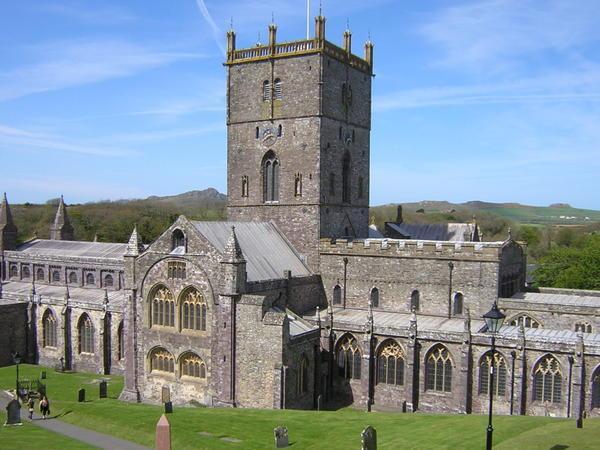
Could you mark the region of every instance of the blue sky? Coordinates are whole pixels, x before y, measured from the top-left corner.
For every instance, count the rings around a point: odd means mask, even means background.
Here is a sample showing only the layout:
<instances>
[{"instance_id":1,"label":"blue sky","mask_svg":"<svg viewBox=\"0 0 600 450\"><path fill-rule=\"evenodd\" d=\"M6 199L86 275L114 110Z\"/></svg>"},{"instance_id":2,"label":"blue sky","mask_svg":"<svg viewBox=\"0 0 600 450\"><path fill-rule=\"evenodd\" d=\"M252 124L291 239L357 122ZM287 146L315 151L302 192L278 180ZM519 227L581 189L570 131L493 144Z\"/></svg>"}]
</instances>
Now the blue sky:
<instances>
[{"instance_id":1,"label":"blue sky","mask_svg":"<svg viewBox=\"0 0 600 450\"><path fill-rule=\"evenodd\" d=\"M471 200L508 201L542 205L563 201L579 207L600 209L600 1L500 0L471 2L371 0L323 0L328 40L340 44L347 21L352 31L354 52L362 55L362 45L370 33L376 49L371 144L371 205L432 199L459 202ZM239 48L254 45L259 37L264 43L268 24L274 15L280 41L304 38L306 31L306 4L304 0L223 0L35 1L3 2L0 23L0 155L1 166L0 189L8 192L10 202L41 202L63 193L68 203L172 194L211 187L226 191L226 176L224 35L232 18ZM318 1L311 1L311 28L318 9Z\"/></svg>"}]
</instances>

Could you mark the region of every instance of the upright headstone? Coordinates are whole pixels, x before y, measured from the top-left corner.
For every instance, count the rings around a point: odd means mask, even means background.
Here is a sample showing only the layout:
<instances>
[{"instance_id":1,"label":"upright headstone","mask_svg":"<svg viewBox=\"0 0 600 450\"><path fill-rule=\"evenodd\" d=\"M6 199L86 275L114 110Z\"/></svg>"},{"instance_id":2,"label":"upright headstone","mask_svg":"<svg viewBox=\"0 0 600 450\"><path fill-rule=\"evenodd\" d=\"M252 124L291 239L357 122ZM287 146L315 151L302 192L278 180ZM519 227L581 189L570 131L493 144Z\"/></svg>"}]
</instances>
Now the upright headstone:
<instances>
[{"instance_id":1,"label":"upright headstone","mask_svg":"<svg viewBox=\"0 0 600 450\"><path fill-rule=\"evenodd\" d=\"M164 408L165 414L169 414L173 413L173 407L172 402L169 401L164 404Z\"/></svg>"},{"instance_id":2,"label":"upright headstone","mask_svg":"<svg viewBox=\"0 0 600 450\"><path fill-rule=\"evenodd\" d=\"M7 413L7 417L6 421L4 425L20 425L22 424L20 416L21 403L17 399L13 399L8 403L6 407Z\"/></svg>"},{"instance_id":3,"label":"upright headstone","mask_svg":"<svg viewBox=\"0 0 600 450\"><path fill-rule=\"evenodd\" d=\"M107 398L107 382L104 380L102 380L99 384L99 398Z\"/></svg>"},{"instance_id":4,"label":"upright headstone","mask_svg":"<svg viewBox=\"0 0 600 450\"><path fill-rule=\"evenodd\" d=\"M80 388L78 392L78 402L85 402L85 390L84 388Z\"/></svg>"},{"instance_id":5,"label":"upright headstone","mask_svg":"<svg viewBox=\"0 0 600 450\"><path fill-rule=\"evenodd\" d=\"M288 431L286 427L281 427L281 426L274 429L275 447L278 448L285 448L289 447L289 444Z\"/></svg>"},{"instance_id":6,"label":"upright headstone","mask_svg":"<svg viewBox=\"0 0 600 450\"><path fill-rule=\"evenodd\" d=\"M361 434L362 450L377 450L377 437L376 430L371 426L369 426L363 430Z\"/></svg>"},{"instance_id":7,"label":"upright headstone","mask_svg":"<svg viewBox=\"0 0 600 450\"><path fill-rule=\"evenodd\" d=\"M320 393L317 398L317 411L321 411L322 407L322 403L323 397Z\"/></svg>"},{"instance_id":8,"label":"upright headstone","mask_svg":"<svg viewBox=\"0 0 600 450\"><path fill-rule=\"evenodd\" d=\"M42 371L41 374L41 379L43 380L47 378L47 374L46 371Z\"/></svg>"},{"instance_id":9,"label":"upright headstone","mask_svg":"<svg viewBox=\"0 0 600 450\"><path fill-rule=\"evenodd\" d=\"M169 402L171 401L170 394L170 388L167 386L163 386L162 389L162 402L164 403Z\"/></svg>"},{"instance_id":10,"label":"upright headstone","mask_svg":"<svg viewBox=\"0 0 600 450\"><path fill-rule=\"evenodd\" d=\"M156 428L155 450L171 450L171 442L170 425L167 417L163 414L157 423Z\"/></svg>"}]
</instances>

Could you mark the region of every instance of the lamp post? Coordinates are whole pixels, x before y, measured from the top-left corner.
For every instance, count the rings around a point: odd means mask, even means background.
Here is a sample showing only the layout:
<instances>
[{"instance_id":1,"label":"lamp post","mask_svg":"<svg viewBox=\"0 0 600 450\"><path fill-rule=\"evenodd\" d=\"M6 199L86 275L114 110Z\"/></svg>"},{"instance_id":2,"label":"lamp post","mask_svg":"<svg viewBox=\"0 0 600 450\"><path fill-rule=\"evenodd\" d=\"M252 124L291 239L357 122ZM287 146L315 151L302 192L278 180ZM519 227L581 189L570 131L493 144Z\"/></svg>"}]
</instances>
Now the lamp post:
<instances>
[{"instance_id":1,"label":"lamp post","mask_svg":"<svg viewBox=\"0 0 600 450\"><path fill-rule=\"evenodd\" d=\"M15 392L18 399L19 396L19 365L21 361L21 356L18 352L14 352L13 355L13 361L15 362L16 366L16 388Z\"/></svg>"},{"instance_id":2,"label":"lamp post","mask_svg":"<svg viewBox=\"0 0 600 450\"><path fill-rule=\"evenodd\" d=\"M497 302L495 301L490 311L483 315L483 317L487 326L487 329L491 336L491 357L489 383L488 387L489 393L489 416L486 440L486 450L492 450L492 444L493 431L492 422L493 401L494 387L494 366L495 344L495 337L502 325L506 316L498 309Z\"/></svg>"}]
</instances>

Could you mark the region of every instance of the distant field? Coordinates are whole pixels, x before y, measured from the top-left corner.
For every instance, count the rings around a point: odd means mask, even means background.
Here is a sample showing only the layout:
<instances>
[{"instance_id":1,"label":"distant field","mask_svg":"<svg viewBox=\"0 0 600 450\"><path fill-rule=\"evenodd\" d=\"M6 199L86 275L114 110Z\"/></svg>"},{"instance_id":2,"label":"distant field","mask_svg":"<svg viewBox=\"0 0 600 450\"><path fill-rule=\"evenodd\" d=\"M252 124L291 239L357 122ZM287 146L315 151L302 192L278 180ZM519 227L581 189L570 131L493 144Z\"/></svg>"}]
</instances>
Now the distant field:
<instances>
[{"instance_id":1,"label":"distant field","mask_svg":"<svg viewBox=\"0 0 600 450\"><path fill-rule=\"evenodd\" d=\"M526 206L514 207L499 207L484 208L484 210L493 213L510 220L525 224L581 225L582 224L589 224L600 221L600 211L571 208L539 207Z\"/></svg>"},{"instance_id":2,"label":"distant field","mask_svg":"<svg viewBox=\"0 0 600 450\"><path fill-rule=\"evenodd\" d=\"M348 408L336 411L294 411L183 407L176 407L173 414L169 415L174 449L273 449L273 428L279 425L287 426L293 450L318 449L344 450L360 448L360 431L369 424L377 429L379 449L480 449L484 447L487 417L482 415L444 415L400 413L370 413ZM122 377L114 376L106 377L96 374L62 374L48 369L47 387L54 414L62 415L61 420L153 447L155 425L163 411L159 406L123 403L116 399L123 385ZM494 421L494 442L497 449L580 449L597 448L600 441L600 419L585 419L584 429L576 429L574 420L545 417L495 416ZM51 433L38 434L31 426L8 429L0 426L0 448L47 449L55 448L68 449L83 447ZM0 386L5 389L14 386L15 367L0 368ZM109 398L99 400L98 395L98 382L100 378L109 378ZM22 365L22 377L37 377L43 367ZM81 386L86 388L86 403L76 402L77 391ZM223 437L237 439L241 442L226 442Z\"/></svg>"}]
</instances>

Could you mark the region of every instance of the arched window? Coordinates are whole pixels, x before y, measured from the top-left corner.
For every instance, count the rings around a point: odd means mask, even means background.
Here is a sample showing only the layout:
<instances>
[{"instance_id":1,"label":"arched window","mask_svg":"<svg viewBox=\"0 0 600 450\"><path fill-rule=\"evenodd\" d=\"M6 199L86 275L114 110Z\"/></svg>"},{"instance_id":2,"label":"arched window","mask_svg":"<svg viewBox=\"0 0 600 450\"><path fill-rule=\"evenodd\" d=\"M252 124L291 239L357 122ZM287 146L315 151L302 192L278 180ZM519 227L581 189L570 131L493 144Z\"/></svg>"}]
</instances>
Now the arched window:
<instances>
[{"instance_id":1,"label":"arched window","mask_svg":"<svg viewBox=\"0 0 600 450\"><path fill-rule=\"evenodd\" d=\"M575 331L578 332L580 331L586 333L592 333L592 325L586 322L575 323Z\"/></svg>"},{"instance_id":2,"label":"arched window","mask_svg":"<svg viewBox=\"0 0 600 450\"><path fill-rule=\"evenodd\" d=\"M149 359L150 359L150 372L157 372L174 373L174 358L172 354L163 348L156 348L151 351Z\"/></svg>"},{"instance_id":3,"label":"arched window","mask_svg":"<svg viewBox=\"0 0 600 450\"><path fill-rule=\"evenodd\" d=\"M463 308L464 298L463 294L459 292L454 295L453 306L453 311L454 315L462 315L463 313Z\"/></svg>"},{"instance_id":4,"label":"arched window","mask_svg":"<svg viewBox=\"0 0 600 450\"><path fill-rule=\"evenodd\" d=\"M75 284L78 282L77 273L75 272L70 272L68 276L68 280L70 284Z\"/></svg>"},{"instance_id":5,"label":"arched window","mask_svg":"<svg viewBox=\"0 0 600 450\"><path fill-rule=\"evenodd\" d=\"M181 376L205 379L206 377L206 366L203 360L199 356L194 353L189 352L191 353L187 353L180 358L180 368Z\"/></svg>"},{"instance_id":6,"label":"arched window","mask_svg":"<svg viewBox=\"0 0 600 450\"><path fill-rule=\"evenodd\" d=\"M282 126L283 125L279 124L277 130L277 137L281 137L282 135Z\"/></svg>"},{"instance_id":7,"label":"arched window","mask_svg":"<svg viewBox=\"0 0 600 450\"><path fill-rule=\"evenodd\" d=\"M364 186L363 188L364 181L362 176L361 175L358 179L358 195L357 195L359 199L362 199L364 194Z\"/></svg>"},{"instance_id":8,"label":"arched window","mask_svg":"<svg viewBox=\"0 0 600 450\"><path fill-rule=\"evenodd\" d=\"M591 408L600 408L600 367L598 367L592 375L591 382L592 386L591 387Z\"/></svg>"},{"instance_id":9,"label":"arched window","mask_svg":"<svg viewBox=\"0 0 600 450\"><path fill-rule=\"evenodd\" d=\"M272 100L271 99L271 94L270 83L267 79L263 81L262 92L262 98L264 102Z\"/></svg>"},{"instance_id":10,"label":"arched window","mask_svg":"<svg viewBox=\"0 0 600 450\"><path fill-rule=\"evenodd\" d=\"M248 187L248 177L249 176L246 175L242 176L241 192L241 196L244 197L248 197L249 190Z\"/></svg>"},{"instance_id":11,"label":"arched window","mask_svg":"<svg viewBox=\"0 0 600 450\"><path fill-rule=\"evenodd\" d=\"M377 357L377 383L381 383L395 385L404 385L404 353L401 347L395 342L390 340L383 344L382 345Z\"/></svg>"},{"instance_id":12,"label":"arched window","mask_svg":"<svg viewBox=\"0 0 600 450\"><path fill-rule=\"evenodd\" d=\"M503 396L506 394L507 366L505 359L499 352L494 352L494 386L493 393L497 396ZM479 365L479 394L489 394L490 369L492 360L491 352L487 352L481 359Z\"/></svg>"},{"instance_id":13,"label":"arched window","mask_svg":"<svg viewBox=\"0 0 600 450\"><path fill-rule=\"evenodd\" d=\"M79 318L78 329L78 335L79 353L87 353L94 354L94 331L92 322L89 316L85 313Z\"/></svg>"},{"instance_id":14,"label":"arched window","mask_svg":"<svg viewBox=\"0 0 600 450\"><path fill-rule=\"evenodd\" d=\"M123 321L121 321L118 327L117 332L117 338L118 342L117 349L117 358L118 360L122 360L125 356L125 341L124 330Z\"/></svg>"},{"instance_id":15,"label":"arched window","mask_svg":"<svg viewBox=\"0 0 600 450\"><path fill-rule=\"evenodd\" d=\"M151 297L151 325L169 326L173 327L175 323L175 304L173 296L171 292L168 288L162 286L156 289L155 289Z\"/></svg>"},{"instance_id":16,"label":"arched window","mask_svg":"<svg viewBox=\"0 0 600 450\"><path fill-rule=\"evenodd\" d=\"M28 266L23 266L22 271L22 278L25 279L29 279L31 275L30 270Z\"/></svg>"},{"instance_id":17,"label":"arched window","mask_svg":"<svg viewBox=\"0 0 600 450\"><path fill-rule=\"evenodd\" d=\"M340 376L349 379L361 379L361 353L356 339L351 335L345 335L340 341L338 345L337 356L337 362Z\"/></svg>"},{"instance_id":18,"label":"arched window","mask_svg":"<svg viewBox=\"0 0 600 450\"><path fill-rule=\"evenodd\" d=\"M301 197L302 195L302 174L300 173L296 173L295 177L294 192L296 197Z\"/></svg>"},{"instance_id":19,"label":"arched window","mask_svg":"<svg viewBox=\"0 0 600 450\"><path fill-rule=\"evenodd\" d=\"M533 400L543 402L560 403L562 396L562 374L559 362L553 355L547 355L537 362L534 368L533 393Z\"/></svg>"},{"instance_id":20,"label":"arched window","mask_svg":"<svg viewBox=\"0 0 600 450\"><path fill-rule=\"evenodd\" d=\"M85 279L86 285L95 285L95 277L93 273L87 273Z\"/></svg>"},{"instance_id":21,"label":"arched window","mask_svg":"<svg viewBox=\"0 0 600 450\"><path fill-rule=\"evenodd\" d=\"M340 286L338 285L336 285L333 290L333 304L336 305L340 305L342 302L342 290Z\"/></svg>"},{"instance_id":22,"label":"arched window","mask_svg":"<svg viewBox=\"0 0 600 450\"><path fill-rule=\"evenodd\" d=\"M274 82L274 98L277 100L282 100L282 83L280 79L275 77Z\"/></svg>"},{"instance_id":23,"label":"arched window","mask_svg":"<svg viewBox=\"0 0 600 450\"><path fill-rule=\"evenodd\" d=\"M186 240L183 231L179 229L175 229L172 234L172 246L171 250L172 250L181 249L179 250L185 251Z\"/></svg>"},{"instance_id":24,"label":"arched window","mask_svg":"<svg viewBox=\"0 0 600 450\"><path fill-rule=\"evenodd\" d=\"M104 276L104 286L107 287L113 287L114 283L114 280L112 275L108 274Z\"/></svg>"},{"instance_id":25,"label":"arched window","mask_svg":"<svg viewBox=\"0 0 600 450\"><path fill-rule=\"evenodd\" d=\"M351 161L350 156L348 152L345 153L342 163L342 202L350 202L350 193L351 187L350 183Z\"/></svg>"},{"instance_id":26,"label":"arched window","mask_svg":"<svg viewBox=\"0 0 600 450\"><path fill-rule=\"evenodd\" d=\"M52 270L52 281L55 282L60 282L61 278L60 276L60 272L58 270L54 270L53 272Z\"/></svg>"},{"instance_id":27,"label":"arched window","mask_svg":"<svg viewBox=\"0 0 600 450\"><path fill-rule=\"evenodd\" d=\"M369 297L370 302L373 307L379 307L379 289L375 287L373 287L370 292Z\"/></svg>"},{"instance_id":28,"label":"arched window","mask_svg":"<svg viewBox=\"0 0 600 450\"><path fill-rule=\"evenodd\" d=\"M426 361L426 389L429 390L444 392L451 392L452 388L452 362L448 351L443 345L436 345L428 354Z\"/></svg>"},{"instance_id":29,"label":"arched window","mask_svg":"<svg viewBox=\"0 0 600 450\"><path fill-rule=\"evenodd\" d=\"M15 264L14 264L10 266L10 277L18 277L19 274L17 265Z\"/></svg>"},{"instance_id":30,"label":"arched window","mask_svg":"<svg viewBox=\"0 0 600 450\"><path fill-rule=\"evenodd\" d=\"M279 200L279 179L280 165L278 160L274 153L270 150L263 159L263 180L264 202L273 202Z\"/></svg>"},{"instance_id":31,"label":"arched window","mask_svg":"<svg viewBox=\"0 0 600 450\"><path fill-rule=\"evenodd\" d=\"M305 355L302 355L299 362L297 381L296 387L296 391L298 395L302 395L308 391L309 371L309 365L308 360Z\"/></svg>"},{"instance_id":32,"label":"arched window","mask_svg":"<svg viewBox=\"0 0 600 450\"><path fill-rule=\"evenodd\" d=\"M181 302L181 328L185 329L205 331L206 329L207 304L202 294L194 288L189 288L183 295Z\"/></svg>"},{"instance_id":33,"label":"arched window","mask_svg":"<svg viewBox=\"0 0 600 450\"><path fill-rule=\"evenodd\" d=\"M53 312L48 308L44 313L42 322L43 326L43 347L57 347L57 326L56 319Z\"/></svg>"},{"instance_id":34,"label":"arched window","mask_svg":"<svg viewBox=\"0 0 600 450\"><path fill-rule=\"evenodd\" d=\"M36 281L44 281L45 277L44 271L42 268L38 268L36 271Z\"/></svg>"},{"instance_id":35,"label":"arched window","mask_svg":"<svg viewBox=\"0 0 600 450\"><path fill-rule=\"evenodd\" d=\"M259 139L260 135L260 130L258 126L255 129L255 138L258 139Z\"/></svg>"},{"instance_id":36,"label":"arched window","mask_svg":"<svg viewBox=\"0 0 600 450\"><path fill-rule=\"evenodd\" d=\"M520 326L521 324L526 328L541 328L541 324L536 320L529 316L525 314L523 314L511 319L510 324L512 326Z\"/></svg>"},{"instance_id":37,"label":"arched window","mask_svg":"<svg viewBox=\"0 0 600 450\"><path fill-rule=\"evenodd\" d=\"M411 294L411 301L410 305L411 311L419 311L420 307L420 294L418 290L413 290Z\"/></svg>"}]
</instances>

